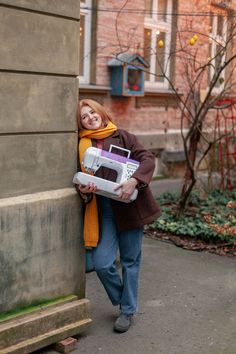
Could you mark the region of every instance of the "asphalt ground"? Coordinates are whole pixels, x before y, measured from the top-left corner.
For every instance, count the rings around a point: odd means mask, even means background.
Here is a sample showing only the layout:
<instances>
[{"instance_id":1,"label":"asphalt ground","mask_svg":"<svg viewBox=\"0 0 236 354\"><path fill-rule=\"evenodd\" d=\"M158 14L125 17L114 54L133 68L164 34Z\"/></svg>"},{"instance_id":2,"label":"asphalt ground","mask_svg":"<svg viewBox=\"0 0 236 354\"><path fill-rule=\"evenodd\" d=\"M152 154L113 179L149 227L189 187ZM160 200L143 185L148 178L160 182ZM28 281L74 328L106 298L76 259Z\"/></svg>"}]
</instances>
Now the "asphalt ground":
<instances>
[{"instance_id":1,"label":"asphalt ground","mask_svg":"<svg viewBox=\"0 0 236 354\"><path fill-rule=\"evenodd\" d=\"M94 272L86 275L86 296L90 301L90 312L93 323L85 332L78 337L74 354L146 354L150 353L157 354L236 354L236 258L223 257L205 252L196 252L184 250L166 242L145 237L143 244L142 264L140 280L139 303L139 309L128 332L121 334L113 332L113 324L118 313L118 308L111 305L101 284ZM36 353L51 354L57 353L48 347ZM156 182L152 188L158 188L155 194L164 190L164 182L161 189L160 183Z\"/></svg>"},{"instance_id":2,"label":"asphalt ground","mask_svg":"<svg viewBox=\"0 0 236 354\"><path fill-rule=\"evenodd\" d=\"M140 282L139 303L139 312L134 316L133 324L127 333L120 334L113 332L113 324L119 310L111 305L104 290L95 273L87 273L87 286L86 295L90 302L90 311L93 323L78 339L74 353L97 354L146 354L150 353L157 354L236 354L236 258L223 257L208 253L187 251L165 242L145 238L143 244L143 256ZM49 348L39 352L46 354L57 353Z\"/></svg>"}]
</instances>

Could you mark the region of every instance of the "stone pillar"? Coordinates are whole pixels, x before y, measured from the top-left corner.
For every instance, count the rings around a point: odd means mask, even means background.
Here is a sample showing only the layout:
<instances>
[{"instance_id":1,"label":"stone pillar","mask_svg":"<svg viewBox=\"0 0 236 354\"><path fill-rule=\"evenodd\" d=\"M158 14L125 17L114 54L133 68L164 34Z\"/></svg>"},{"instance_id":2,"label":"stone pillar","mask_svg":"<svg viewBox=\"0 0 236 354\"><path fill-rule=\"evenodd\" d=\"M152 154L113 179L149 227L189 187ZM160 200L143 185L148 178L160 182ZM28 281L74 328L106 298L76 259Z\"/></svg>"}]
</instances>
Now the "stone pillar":
<instances>
[{"instance_id":1,"label":"stone pillar","mask_svg":"<svg viewBox=\"0 0 236 354\"><path fill-rule=\"evenodd\" d=\"M26 353L74 334L85 328L90 321L87 311L88 302L85 298L85 282L84 253L82 245L81 205L72 185L72 177L76 170L77 150L76 113L78 86L77 82L79 46L79 0L0 0L0 191L0 349L5 348L4 353ZM30 325L31 331L22 329L25 325L19 326L19 322L26 323L31 320L27 316L34 318L34 323ZM44 316L48 325L44 327L38 320L37 306L40 306L40 316ZM13 330L11 338L10 328L14 328L15 317L18 324L18 336ZM29 341L32 345L25 349L24 341ZM33 335L42 336L43 340L35 340ZM76 316L68 316L71 310ZM54 311L61 319L55 319Z\"/></svg>"}]
</instances>

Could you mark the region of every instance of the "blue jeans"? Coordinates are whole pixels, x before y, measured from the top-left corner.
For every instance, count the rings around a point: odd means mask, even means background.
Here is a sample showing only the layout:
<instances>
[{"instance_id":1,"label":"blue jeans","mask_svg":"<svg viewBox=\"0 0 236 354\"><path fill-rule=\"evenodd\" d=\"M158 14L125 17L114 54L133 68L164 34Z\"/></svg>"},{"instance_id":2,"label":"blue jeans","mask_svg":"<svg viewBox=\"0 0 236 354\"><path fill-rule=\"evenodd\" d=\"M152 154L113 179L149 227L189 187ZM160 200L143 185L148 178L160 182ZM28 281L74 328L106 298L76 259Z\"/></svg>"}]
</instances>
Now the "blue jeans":
<instances>
[{"instance_id":1,"label":"blue jeans","mask_svg":"<svg viewBox=\"0 0 236 354\"><path fill-rule=\"evenodd\" d=\"M121 312L122 312L128 315L134 314L137 310L138 285L141 257L141 249L143 234L143 227L122 232L118 232L109 199L101 196L99 205L102 209L102 229L100 241L97 247L86 251L86 271L95 270L107 293L113 305L120 305ZM116 263L118 248L120 255L120 260L122 267L122 278L120 275L116 267Z\"/></svg>"}]
</instances>

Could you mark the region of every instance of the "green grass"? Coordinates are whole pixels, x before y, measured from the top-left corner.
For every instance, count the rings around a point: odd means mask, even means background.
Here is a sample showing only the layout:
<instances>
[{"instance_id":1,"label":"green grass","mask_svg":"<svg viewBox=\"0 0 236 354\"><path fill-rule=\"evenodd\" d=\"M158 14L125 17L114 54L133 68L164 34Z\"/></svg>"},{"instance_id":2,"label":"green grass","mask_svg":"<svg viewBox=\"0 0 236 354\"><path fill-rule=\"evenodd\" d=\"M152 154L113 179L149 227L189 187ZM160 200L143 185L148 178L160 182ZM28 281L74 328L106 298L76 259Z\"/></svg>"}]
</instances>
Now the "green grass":
<instances>
[{"instance_id":1,"label":"green grass","mask_svg":"<svg viewBox=\"0 0 236 354\"><path fill-rule=\"evenodd\" d=\"M71 301L77 298L75 295L67 295L69 296L55 298L45 301L35 303L30 306L26 307L19 308L12 311L6 312L2 314L0 314L0 322L1 322L15 318L24 315L29 314L42 309L46 308L50 306L59 304L64 302Z\"/></svg>"}]
</instances>

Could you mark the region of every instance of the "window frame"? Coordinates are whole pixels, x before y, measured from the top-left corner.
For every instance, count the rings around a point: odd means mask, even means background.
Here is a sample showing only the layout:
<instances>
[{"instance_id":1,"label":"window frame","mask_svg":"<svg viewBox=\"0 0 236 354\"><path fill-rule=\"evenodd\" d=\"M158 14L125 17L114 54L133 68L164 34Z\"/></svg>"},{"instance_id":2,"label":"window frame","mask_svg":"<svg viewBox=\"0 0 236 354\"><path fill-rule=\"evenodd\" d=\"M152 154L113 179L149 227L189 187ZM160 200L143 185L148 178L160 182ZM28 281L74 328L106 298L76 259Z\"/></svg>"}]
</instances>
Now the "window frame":
<instances>
[{"instance_id":1,"label":"window frame","mask_svg":"<svg viewBox=\"0 0 236 354\"><path fill-rule=\"evenodd\" d=\"M82 76L79 72L79 74L78 79L79 77L79 82L83 84L88 84L90 81L90 76L91 56L91 28L92 18L91 14L92 0L84 0L84 2L81 2L80 7L80 15L84 16L84 54L83 61L84 59L83 67L84 71ZM80 54L81 56L81 51Z\"/></svg>"},{"instance_id":2,"label":"window frame","mask_svg":"<svg viewBox=\"0 0 236 354\"><path fill-rule=\"evenodd\" d=\"M146 29L151 31L151 48L154 48L152 55L151 53L149 72L150 70L149 80L145 80L145 89L168 89L169 85L168 81L165 77L163 81L156 81L156 76L151 73L156 73L156 53L158 49L157 44L158 34L155 32L159 31L159 33L165 33L165 40L164 47L165 51L164 60L164 65L166 68L166 75L169 76L170 74L170 60L169 56L171 48L172 28L172 16L171 16L173 8L173 0L167 0L167 6L166 13L171 15L167 15L165 21L158 19L158 0L153 0L152 13L152 17L145 16L144 23L144 30Z\"/></svg>"},{"instance_id":3,"label":"window frame","mask_svg":"<svg viewBox=\"0 0 236 354\"><path fill-rule=\"evenodd\" d=\"M227 37L227 16L228 15L219 13L217 14L212 14L211 29L210 27L211 32L209 34L211 40L210 53L211 63L214 64L210 66L209 71L210 80L213 80L212 79L214 75L214 67L216 63L217 58L215 57L217 52L217 46L221 44L221 43L225 45L225 44ZM217 86L213 88L213 93L217 94L218 93L224 88L226 76L226 70L224 69L220 77L224 79L222 83ZM223 17L222 32L222 36L221 36L217 33L218 27L218 22L221 15ZM226 52L222 57L222 61L225 61L226 56Z\"/></svg>"}]
</instances>

